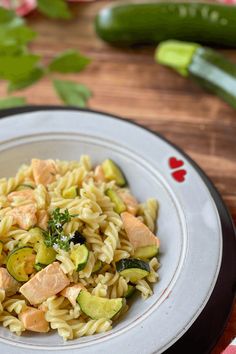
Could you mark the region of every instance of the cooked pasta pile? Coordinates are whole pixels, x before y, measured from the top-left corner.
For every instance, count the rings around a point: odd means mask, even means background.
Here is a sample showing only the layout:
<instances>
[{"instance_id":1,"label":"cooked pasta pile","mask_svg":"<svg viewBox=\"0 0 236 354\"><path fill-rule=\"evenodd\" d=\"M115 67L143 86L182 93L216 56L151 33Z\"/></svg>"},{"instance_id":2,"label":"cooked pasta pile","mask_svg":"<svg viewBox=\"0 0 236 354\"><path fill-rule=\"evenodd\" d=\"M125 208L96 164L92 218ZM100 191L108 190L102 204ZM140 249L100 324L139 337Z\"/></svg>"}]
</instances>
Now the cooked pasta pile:
<instances>
[{"instance_id":1,"label":"cooked pasta pile","mask_svg":"<svg viewBox=\"0 0 236 354\"><path fill-rule=\"evenodd\" d=\"M158 281L157 271L159 264L156 256L159 248L159 239L155 236L158 207L157 200L149 199L140 205L125 184L123 173L112 160L107 160L102 164L93 168L89 156L81 156L80 161L41 160L33 159L30 165L22 165L14 178L0 178L0 322L12 332L19 335L28 330L39 332L46 332L54 328L64 340L73 339L110 330L114 321L128 310L129 298L135 290L144 300L153 294L152 284Z\"/></svg>"}]
</instances>

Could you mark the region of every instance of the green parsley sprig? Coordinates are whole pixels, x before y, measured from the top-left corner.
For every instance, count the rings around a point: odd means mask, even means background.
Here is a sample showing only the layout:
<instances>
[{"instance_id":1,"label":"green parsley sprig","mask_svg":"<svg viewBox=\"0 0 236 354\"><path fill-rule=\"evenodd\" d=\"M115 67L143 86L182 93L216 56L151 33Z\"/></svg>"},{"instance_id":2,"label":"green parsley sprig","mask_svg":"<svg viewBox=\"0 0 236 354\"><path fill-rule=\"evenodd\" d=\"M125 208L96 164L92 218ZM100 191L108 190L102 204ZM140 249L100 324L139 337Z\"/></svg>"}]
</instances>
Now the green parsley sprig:
<instances>
[{"instance_id":1,"label":"green parsley sprig","mask_svg":"<svg viewBox=\"0 0 236 354\"><path fill-rule=\"evenodd\" d=\"M68 251L70 247L70 237L63 234L63 227L66 223L71 221L71 217L72 217L69 213L67 208L64 212L60 212L60 208L56 208L53 212L51 218L48 223L48 227L47 231L44 231L44 242L47 247L52 247L56 249L59 248Z\"/></svg>"}]
</instances>

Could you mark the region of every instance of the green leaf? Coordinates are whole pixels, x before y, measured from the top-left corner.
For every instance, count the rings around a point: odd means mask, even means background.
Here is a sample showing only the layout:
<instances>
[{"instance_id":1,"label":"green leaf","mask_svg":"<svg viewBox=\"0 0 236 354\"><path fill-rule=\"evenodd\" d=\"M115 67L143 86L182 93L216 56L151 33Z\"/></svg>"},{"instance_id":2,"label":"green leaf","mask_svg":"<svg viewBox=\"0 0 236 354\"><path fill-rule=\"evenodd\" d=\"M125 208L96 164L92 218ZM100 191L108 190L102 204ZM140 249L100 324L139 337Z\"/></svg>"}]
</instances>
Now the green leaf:
<instances>
[{"instance_id":1,"label":"green leaf","mask_svg":"<svg viewBox=\"0 0 236 354\"><path fill-rule=\"evenodd\" d=\"M78 51L74 50L68 50L62 53L61 53L55 57L52 61L49 66L50 71L64 73L68 73L79 72L83 70L90 63L90 59L88 57L81 55Z\"/></svg>"},{"instance_id":2,"label":"green leaf","mask_svg":"<svg viewBox=\"0 0 236 354\"><path fill-rule=\"evenodd\" d=\"M82 108L86 107L88 99L92 96L91 92L85 85L69 81L55 80L54 79L53 84L55 89L58 95L65 104L75 106L82 107Z\"/></svg>"},{"instance_id":3,"label":"green leaf","mask_svg":"<svg viewBox=\"0 0 236 354\"><path fill-rule=\"evenodd\" d=\"M28 87L34 84L40 80L44 75L45 74L45 70L42 68L39 67L34 69L25 76L27 77L21 78L23 79L17 81L13 81L9 82L8 88L8 92L12 92L14 91L23 89Z\"/></svg>"},{"instance_id":4,"label":"green leaf","mask_svg":"<svg viewBox=\"0 0 236 354\"><path fill-rule=\"evenodd\" d=\"M9 55L12 56L22 55L27 53L27 47L25 46L19 46L18 44L10 43L0 43L0 57L3 56Z\"/></svg>"},{"instance_id":5,"label":"green leaf","mask_svg":"<svg viewBox=\"0 0 236 354\"><path fill-rule=\"evenodd\" d=\"M23 47L36 37L36 33L32 29L25 25L25 22L21 18L16 16L13 12L6 10L0 7L0 51L1 55L4 53L10 53L10 54L18 52L22 49L20 48Z\"/></svg>"},{"instance_id":6,"label":"green leaf","mask_svg":"<svg viewBox=\"0 0 236 354\"><path fill-rule=\"evenodd\" d=\"M37 0L38 8L40 12L41 12L45 15L51 18L58 19L70 19L71 17L71 13L67 4L65 0Z\"/></svg>"},{"instance_id":7,"label":"green leaf","mask_svg":"<svg viewBox=\"0 0 236 354\"><path fill-rule=\"evenodd\" d=\"M4 109L16 107L22 106L26 105L26 101L25 98L21 97L6 97L8 98L0 99L0 109Z\"/></svg>"},{"instance_id":8,"label":"green leaf","mask_svg":"<svg viewBox=\"0 0 236 354\"><path fill-rule=\"evenodd\" d=\"M29 28L28 26L23 25L15 28L11 28L7 27L3 28L0 27L0 40L1 46L5 45L14 44L20 46L25 45L31 41L36 37L36 32Z\"/></svg>"},{"instance_id":9,"label":"green leaf","mask_svg":"<svg viewBox=\"0 0 236 354\"><path fill-rule=\"evenodd\" d=\"M40 57L35 55L29 54L23 54L25 55L17 56L10 56L8 55L0 57L0 78L14 82L19 81L20 81L26 77L29 73L31 73L36 66L39 61Z\"/></svg>"},{"instance_id":10,"label":"green leaf","mask_svg":"<svg viewBox=\"0 0 236 354\"><path fill-rule=\"evenodd\" d=\"M0 7L0 24L3 25L3 24L11 22L13 20L17 17L14 11L8 10L2 7ZM24 22L23 20L22 18L22 22Z\"/></svg>"}]
</instances>

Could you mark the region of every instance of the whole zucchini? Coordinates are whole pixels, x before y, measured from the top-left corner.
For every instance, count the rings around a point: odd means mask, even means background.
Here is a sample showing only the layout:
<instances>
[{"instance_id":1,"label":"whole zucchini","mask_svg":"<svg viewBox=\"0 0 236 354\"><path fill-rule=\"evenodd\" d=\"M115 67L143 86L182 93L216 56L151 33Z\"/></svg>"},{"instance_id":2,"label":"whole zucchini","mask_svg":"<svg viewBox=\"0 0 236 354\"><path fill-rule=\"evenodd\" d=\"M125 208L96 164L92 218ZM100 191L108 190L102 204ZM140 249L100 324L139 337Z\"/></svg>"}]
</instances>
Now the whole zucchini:
<instances>
[{"instance_id":1,"label":"whole zucchini","mask_svg":"<svg viewBox=\"0 0 236 354\"><path fill-rule=\"evenodd\" d=\"M174 69L184 76L189 77L196 81L204 88L220 97L233 107L236 109L236 65L228 60L224 56L212 49L200 46L200 44L176 41L165 41L160 44L156 51L155 60L159 63L170 67Z\"/></svg>"},{"instance_id":2,"label":"whole zucchini","mask_svg":"<svg viewBox=\"0 0 236 354\"><path fill-rule=\"evenodd\" d=\"M111 43L121 45L148 44L154 44L164 40L174 39L227 46L236 47L236 7L218 4L203 3L181 2L174 3L169 1L157 2L121 3L103 8L96 17L96 33L104 40Z\"/></svg>"}]
</instances>

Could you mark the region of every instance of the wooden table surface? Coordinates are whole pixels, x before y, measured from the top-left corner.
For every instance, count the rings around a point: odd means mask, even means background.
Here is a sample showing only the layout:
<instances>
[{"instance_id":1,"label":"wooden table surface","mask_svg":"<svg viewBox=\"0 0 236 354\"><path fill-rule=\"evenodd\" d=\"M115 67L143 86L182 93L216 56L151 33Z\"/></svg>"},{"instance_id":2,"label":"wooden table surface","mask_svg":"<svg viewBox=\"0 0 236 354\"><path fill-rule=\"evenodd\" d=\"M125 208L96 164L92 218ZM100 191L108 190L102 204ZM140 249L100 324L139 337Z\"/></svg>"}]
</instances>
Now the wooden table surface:
<instances>
[{"instance_id":1,"label":"wooden table surface","mask_svg":"<svg viewBox=\"0 0 236 354\"><path fill-rule=\"evenodd\" d=\"M145 47L133 49L120 49L111 47L97 38L94 32L93 19L99 8L111 1L100 1L95 3L73 5L75 19L69 22L57 21L51 21L35 13L29 16L29 22L40 34L32 46L34 51L44 56L46 61L50 60L55 54L69 48L75 48L92 58L92 63L85 71L77 75L70 75L66 77L86 84L93 90L93 97L90 101L90 108L115 114L125 118L129 118L159 133L180 147L195 160L212 180L220 192L234 219L236 222L236 112L219 99L205 92L194 83L182 77L168 69L155 64L153 59L154 47ZM24 91L29 103L36 104L60 104L51 86L50 79L46 78L36 85ZM236 304L228 324L213 353L218 354L223 350L236 334ZM224 53L236 61L236 50L224 50ZM0 96L5 96L5 86L0 84Z\"/></svg>"}]
</instances>

